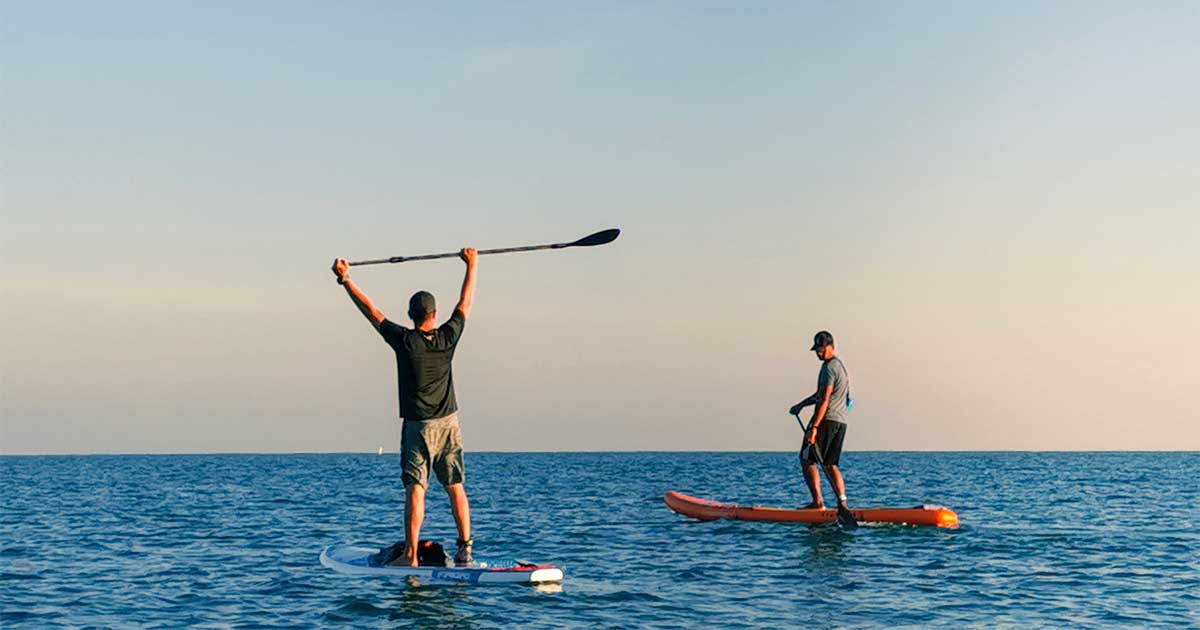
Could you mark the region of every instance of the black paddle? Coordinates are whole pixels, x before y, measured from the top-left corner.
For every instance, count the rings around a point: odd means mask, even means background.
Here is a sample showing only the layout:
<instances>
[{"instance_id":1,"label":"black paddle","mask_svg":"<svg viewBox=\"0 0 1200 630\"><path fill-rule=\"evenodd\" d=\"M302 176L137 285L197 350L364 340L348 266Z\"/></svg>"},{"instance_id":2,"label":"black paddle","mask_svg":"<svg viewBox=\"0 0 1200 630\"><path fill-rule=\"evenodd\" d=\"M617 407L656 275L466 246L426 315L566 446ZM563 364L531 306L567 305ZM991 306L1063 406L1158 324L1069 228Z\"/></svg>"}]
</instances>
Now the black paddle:
<instances>
[{"instance_id":1,"label":"black paddle","mask_svg":"<svg viewBox=\"0 0 1200 630\"><path fill-rule=\"evenodd\" d=\"M615 228L600 231L572 242L550 244L478 250L479 255L531 251L549 249L560 249L570 247L592 246L606 244L615 240L620 235L620 230ZM349 266L389 263L397 263L409 261L438 259L442 258L459 257L459 252L450 253L408 256L397 256L386 258L349 262Z\"/></svg>"},{"instance_id":2,"label":"black paddle","mask_svg":"<svg viewBox=\"0 0 1200 630\"><path fill-rule=\"evenodd\" d=\"M837 503L837 520L839 525L846 529L854 529L858 527L857 520L851 511L839 500ZM812 450L816 457L823 471L825 469L824 458L821 450L815 442L809 444L805 438L805 445ZM808 429L800 418L799 413L795 413L795 417L804 429L804 436L807 438ZM833 480L829 478L830 484L833 485ZM801 450L801 455L803 455L803 446ZM828 478L828 471L825 471Z\"/></svg>"}]
</instances>

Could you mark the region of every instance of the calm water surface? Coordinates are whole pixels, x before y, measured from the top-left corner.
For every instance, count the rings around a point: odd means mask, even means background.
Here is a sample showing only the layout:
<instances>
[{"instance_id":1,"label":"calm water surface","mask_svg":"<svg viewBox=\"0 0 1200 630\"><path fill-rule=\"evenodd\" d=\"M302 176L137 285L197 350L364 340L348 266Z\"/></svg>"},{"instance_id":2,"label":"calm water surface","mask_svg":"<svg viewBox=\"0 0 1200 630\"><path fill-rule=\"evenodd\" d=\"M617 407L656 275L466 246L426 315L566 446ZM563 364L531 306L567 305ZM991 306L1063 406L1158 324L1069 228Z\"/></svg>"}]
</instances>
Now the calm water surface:
<instances>
[{"instance_id":1,"label":"calm water surface","mask_svg":"<svg viewBox=\"0 0 1200 630\"><path fill-rule=\"evenodd\" d=\"M858 452L843 455L852 504L867 507L941 503L957 510L964 525L958 530L885 526L842 532L834 526L690 521L667 511L660 497L669 489L721 500L795 507L807 501L793 453L639 453L467 454L478 555L525 558L564 565L568 578L561 588L432 586L335 574L318 563L320 549L337 541L393 541L403 536L397 455L392 454L0 457L0 625L6 628L278 628L709 627L918 628L1174 628L1200 626L1200 453L940 453ZM431 491L425 536L452 545L455 533L443 493Z\"/></svg>"}]
</instances>

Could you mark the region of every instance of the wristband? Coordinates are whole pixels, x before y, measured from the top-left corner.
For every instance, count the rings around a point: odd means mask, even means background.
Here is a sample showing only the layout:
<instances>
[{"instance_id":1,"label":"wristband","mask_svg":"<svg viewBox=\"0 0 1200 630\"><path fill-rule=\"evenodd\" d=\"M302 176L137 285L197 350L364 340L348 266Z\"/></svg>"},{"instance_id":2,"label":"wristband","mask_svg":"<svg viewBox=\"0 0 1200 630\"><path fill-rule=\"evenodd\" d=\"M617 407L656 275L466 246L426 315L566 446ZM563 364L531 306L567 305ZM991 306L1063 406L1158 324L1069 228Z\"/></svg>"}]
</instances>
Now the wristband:
<instances>
[{"instance_id":1,"label":"wristband","mask_svg":"<svg viewBox=\"0 0 1200 630\"><path fill-rule=\"evenodd\" d=\"M347 276L339 276L336 282L340 285L344 285L349 281L349 277Z\"/></svg>"}]
</instances>

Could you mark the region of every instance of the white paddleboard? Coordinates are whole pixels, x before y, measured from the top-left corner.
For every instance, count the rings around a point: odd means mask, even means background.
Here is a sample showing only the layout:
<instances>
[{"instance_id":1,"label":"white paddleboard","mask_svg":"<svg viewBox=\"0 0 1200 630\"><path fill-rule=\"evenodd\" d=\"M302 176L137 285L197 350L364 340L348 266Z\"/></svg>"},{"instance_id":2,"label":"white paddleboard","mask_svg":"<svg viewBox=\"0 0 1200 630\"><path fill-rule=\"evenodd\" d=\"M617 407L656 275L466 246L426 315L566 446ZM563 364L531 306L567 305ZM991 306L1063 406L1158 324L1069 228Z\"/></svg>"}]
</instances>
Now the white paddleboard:
<instances>
[{"instance_id":1,"label":"white paddleboard","mask_svg":"<svg viewBox=\"0 0 1200 630\"><path fill-rule=\"evenodd\" d=\"M336 544L325 548L320 554L320 562L325 566L344 574L371 576L413 577L435 583L488 584L497 583L535 583L562 582L564 575L562 569L552 565L544 565L515 561L480 561L464 567L443 567L425 566L417 567L395 566L370 566L368 557L378 552L380 548L359 544Z\"/></svg>"}]
</instances>

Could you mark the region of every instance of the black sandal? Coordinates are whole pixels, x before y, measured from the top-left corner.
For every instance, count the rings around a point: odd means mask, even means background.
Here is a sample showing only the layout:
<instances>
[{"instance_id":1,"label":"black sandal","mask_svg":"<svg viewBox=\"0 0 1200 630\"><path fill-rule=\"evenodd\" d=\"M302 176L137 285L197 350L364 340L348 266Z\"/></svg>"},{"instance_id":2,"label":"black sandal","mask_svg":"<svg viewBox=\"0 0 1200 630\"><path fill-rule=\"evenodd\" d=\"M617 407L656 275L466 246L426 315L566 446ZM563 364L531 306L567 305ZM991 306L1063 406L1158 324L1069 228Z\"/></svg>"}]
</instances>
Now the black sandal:
<instances>
[{"instance_id":1,"label":"black sandal","mask_svg":"<svg viewBox=\"0 0 1200 630\"><path fill-rule=\"evenodd\" d=\"M473 539L457 539L457 549L454 560L456 566L466 566L473 562Z\"/></svg>"}]
</instances>

